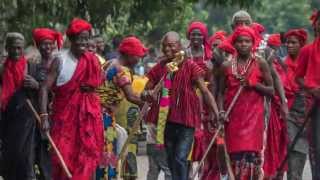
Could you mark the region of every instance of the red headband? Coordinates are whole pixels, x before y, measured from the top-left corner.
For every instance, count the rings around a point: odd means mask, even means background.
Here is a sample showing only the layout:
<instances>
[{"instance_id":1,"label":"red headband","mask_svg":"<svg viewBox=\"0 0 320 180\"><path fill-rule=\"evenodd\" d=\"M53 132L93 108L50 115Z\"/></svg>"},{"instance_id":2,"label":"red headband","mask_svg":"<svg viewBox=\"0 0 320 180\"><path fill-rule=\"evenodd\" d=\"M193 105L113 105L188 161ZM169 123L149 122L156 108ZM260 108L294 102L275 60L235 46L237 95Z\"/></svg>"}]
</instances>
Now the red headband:
<instances>
[{"instance_id":1,"label":"red headband","mask_svg":"<svg viewBox=\"0 0 320 180\"><path fill-rule=\"evenodd\" d=\"M212 45L216 40L221 39L219 40L224 41L226 39L227 33L224 31L218 31L213 34L215 35L212 35L209 39L209 43L212 47Z\"/></svg>"},{"instance_id":2,"label":"red headband","mask_svg":"<svg viewBox=\"0 0 320 180\"><path fill-rule=\"evenodd\" d=\"M281 41L280 34L271 34L268 39L267 44L270 46L274 46L278 47L281 46Z\"/></svg>"},{"instance_id":3,"label":"red headband","mask_svg":"<svg viewBox=\"0 0 320 180\"><path fill-rule=\"evenodd\" d=\"M37 45L42 41L46 39L53 40L51 41L56 41L58 49L61 49L63 42L63 38L61 33L59 32L57 32L48 28L37 28L32 31L32 33L33 39Z\"/></svg>"},{"instance_id":4,"label":"red headband","mask_svg":"<svg viewBox=\"0 0 320 180\"><path fill-rule=\"evenodd\" d=\"M84 31L90 31L92 28L91 24L86 21L82 19L76 18L74 18L69 25L69 26L66 32L67 36L70 36L77 35Z\"/></svg>"},{"instance_id":5,"label":"red headband","mask_svg":"<svg viewBox=\"0 0 320 180\"><path fill-rule=\"evenodd\" d=\"M306 43L308 36L307 32L303 29L293 29L289 30L285 35L286 40L289 36L296 36L299 40L301 45L304 46Z\"/></svg>"},{"instance_id":6,"label":"red headband","mask_svg":"<svg viewBox=\"0 0 320 180\"><path fill-rule=\"evenodd\" d=\"M133 37L128 37L123 39L120 44L118 49L120 53L128 55L133 56L143 57L148 50L142 43L138 38L131 36Z\"/></svg>"}]
</instances>

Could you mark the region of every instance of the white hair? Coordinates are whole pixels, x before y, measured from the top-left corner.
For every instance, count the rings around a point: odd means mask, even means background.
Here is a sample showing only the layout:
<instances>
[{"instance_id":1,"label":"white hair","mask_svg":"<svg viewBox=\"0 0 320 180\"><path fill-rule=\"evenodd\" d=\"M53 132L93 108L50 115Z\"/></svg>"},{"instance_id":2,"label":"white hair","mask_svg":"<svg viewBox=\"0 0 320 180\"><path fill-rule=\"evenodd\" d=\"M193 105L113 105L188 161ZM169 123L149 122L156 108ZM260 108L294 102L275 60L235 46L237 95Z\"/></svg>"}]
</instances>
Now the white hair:
<instances>
[{"instance_id":1,"label":"white hair","mask_svg":"<svg viewBox=\"0 0 320 180\"><path fill-rule=\"evenodd\" d=\"M13 41L17 39L22 41L25 42L25 38L24 37L21 33L15 32L11 32L7 33L5 40L5 44L8 45L12 43Z\"/></svg>"},{"instance_id":2,"label":"white hair","mask_svg":"<svg viewBox=\"0 0 320 180\"><path fill-rule=\"evenodd\" d=\"M234 24L236 19L239 18L248 17L250 22L251 23L252 23L252 19L250 15L247 11L243 10L240 10L235 13L234 14L232 18L232 24Z\"/></svg>"}]
</instances>

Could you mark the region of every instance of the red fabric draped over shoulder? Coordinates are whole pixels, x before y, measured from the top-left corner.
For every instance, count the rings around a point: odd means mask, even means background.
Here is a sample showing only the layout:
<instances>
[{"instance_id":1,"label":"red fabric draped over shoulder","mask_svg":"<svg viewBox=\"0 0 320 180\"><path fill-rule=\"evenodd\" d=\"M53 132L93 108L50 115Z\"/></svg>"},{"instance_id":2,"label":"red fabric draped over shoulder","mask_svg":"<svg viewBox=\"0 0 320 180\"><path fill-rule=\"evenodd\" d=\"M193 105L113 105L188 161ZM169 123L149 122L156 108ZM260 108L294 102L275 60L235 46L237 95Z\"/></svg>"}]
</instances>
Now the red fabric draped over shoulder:
<instances>
[{"instance_id":1,"label":"red fabric draped over shoulder","mask_svg":"<svg viewBox=\"0 0 320 180\"><path fill-rule=\"evenodd\" d=\"M90 179L98 164L101 158L103 147L103 129L99 96L94 92L83 92L79 89L82 84L96 88L102 83L102 75L97 57L93 54L86 52L78 59L78 64L71 80L65 84L54 88L55 96L53 103L53 110L52 119L53 125L51 130L52 138L56 143L73 175L73 180L86 180ZM53 155L53 167L55 167L53 177L60 180L66 177L60 166L57 157Z\"/></svg>"}]
</instances>

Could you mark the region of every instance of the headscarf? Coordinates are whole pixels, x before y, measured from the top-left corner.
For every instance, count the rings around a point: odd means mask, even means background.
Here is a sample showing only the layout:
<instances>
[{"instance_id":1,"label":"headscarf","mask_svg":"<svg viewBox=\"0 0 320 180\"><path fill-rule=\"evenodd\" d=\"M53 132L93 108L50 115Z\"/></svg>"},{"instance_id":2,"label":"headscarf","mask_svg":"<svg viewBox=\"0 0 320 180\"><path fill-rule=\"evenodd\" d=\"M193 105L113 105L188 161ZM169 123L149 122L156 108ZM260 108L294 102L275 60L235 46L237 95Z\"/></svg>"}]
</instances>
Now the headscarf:
<instances>
[{"instance_id":1,"label":"headscarf","mask_svg":"<svg viewBox=\"0 0 320 180\"><path fill-rule=\"evenodd\" d=\"M303 29L293 29L289 30L285 35L286 40L289 36L296 36L299 40L301 46L304 46L306 43L308 36L307 32Z\"/></svg>"},{"instance_id":2,"label":"headscarf","mask_svg":"<svg viewBox=\"0 0 320 180\"><path fill-rule=\"evenodd\" d=\"M129 55L130 56L134 56L143 57L146 53L148 50L138 38L132 36L130 37L124 38L121 42L119 46L118 51L123 54Z\"/></svg>"},{"instance_id":3,"label":"headscarf","mask_svg":"<svg viewBox=\"0 0 320 180\"><path fill-rule=\"evenodd\" d=\"M257 41L260 43L263 38L262 35L263 32L265 32L265 27L262 25L256 22L255 22L251 24L251 28L255 31L257 37Z\"/></svg>"},{"instance_id":4,"label":"headscarf","mask_svg":"<svg viewBox=\"0 0 320 180\"><path fill-rule=\"evenodd\" d=\"M56 41L58 49L61 49L63 42L63 38L61 33L48 28L37 28L32 31L32 33L33 39L37 46L41 41L42 41L46 39L53 40L51 41Z\"/></svg>"},{"instance_id":5,"label":"headscarf","mask_svg":"<svg viewBox=\"0 0 320 180\"><path fill-rule=\"evenodd\" d=\"M240 26L236 28L231 36L231 41L230 41L233 46L239 36L243 36L250 37L252 40L253 41L252 50L255 50L256 46L257 47L256 43L258 43L256 39L256 35L254 31L251 27L245 26Z\"/></svg>"},{"instance_id":6,"label":"headscarf","mask_svg":"<svg viewBox=\"0 0 320 180\"><path fill-rule=\"evenodd\" d=\"M281 46L281 41L280 34L278 33L276 34L271 34L268 39L267 44L269 46L273 46L277 47Z\"/></svg>"},{"instance_id":7,"label":"headscarf","mask_svg":"<svg viewBox=\"0 0 320 180\"><path fill-rule=\"evenodd\" d=\"M236 53L236 49L232 46L228 40L227 40L223 41L223 42L219 44L217 48L218 48L230 54L235 55Z\"/></svg>"},{"instance_id":8,"label":"headscarf","mask_svg":"<svg viewBox=\"0 0 320 180\"><path fill-rule=\"evenodd\" d=\"M226 39L227 33L224 31L218 31L214 33L209 39L209 43L212 47L212 45L215 41L219 39L219 40L224 41Z\"/></svg>"},{"instance_id":9,"label":"headscarf","mask_svg":"<svg viewBox=\"0 0 320 180\"><path fill-rule=\"evenodd\" d=\"M68 37L72 36L77 35L84 31L90 31L92 29L92 25L86 21L82 19L78 18L74 18L69 25L68 29L67 29L66 33Z\"/></svg>"},{"instance_id":10,"label":"headscarf","mask_svg":"<svg viewBox=\"0 0 320 180\"><path fill-rule=\"evenodd\" d=\"M195 29L199 29L201 32L204 38L203 43L205 56L205 60L207 60L211 59L212 55L211 47L208 41L208 30L206 26L203 22L197 21L195 21L190 24L189 25L187 31L187 37L190 41L190 36L191 32Z\"/></svg>"}]
</instances>

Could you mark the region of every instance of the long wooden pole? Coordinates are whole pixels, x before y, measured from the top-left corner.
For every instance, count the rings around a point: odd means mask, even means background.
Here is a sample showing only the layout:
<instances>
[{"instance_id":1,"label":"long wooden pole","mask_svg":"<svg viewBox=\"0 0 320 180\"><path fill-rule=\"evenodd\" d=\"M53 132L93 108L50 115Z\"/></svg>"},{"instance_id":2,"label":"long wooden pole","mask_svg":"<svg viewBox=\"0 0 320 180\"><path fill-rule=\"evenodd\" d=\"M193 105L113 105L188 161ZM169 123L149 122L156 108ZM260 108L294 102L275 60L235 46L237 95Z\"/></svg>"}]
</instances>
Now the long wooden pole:
<instances>
[{"instance_id":1,"label":"long wooden pole","mask_svg":"<svg viewBox=\"0 0 320 180\"><path fill-rule=\"evenodd\" d=\"M204 162L215 141L220 131L224 129L224 125L222 124L220 124L216 132L212 138L202 158L193 175L192 174L192 179L194 179L198 173L198 170L199 172L201 166ZM228 108L226 113L226 117L228 117L236 102L243 89L243 86L240 86L231 102ZM230 177L228 178L232 179L234 176L230 168L230 166L227 162L227 166L228 172ZM228 161L229 157L226 157L227 161Z\"/></svg>"},{"instance_id":2,"label":"long wooden pole","mask_svg":"<svg viewBox=\"0 0 320 180\"><path fill-rule=\"evenodd\" d=\"M67 176L67 177L71 179L72 177L72 175L69 170L61 154L53 140L48 131L46 132L45 133L45 134L47 137L50 143L53 148L55 153L56 153L61 164L63 169ZM29 107L32 111L34 115L35 116L38 123L41 124L41 119L38 113L37 112L29 99L26 100L26 101Z\"/></svg>"}]
</instances>

